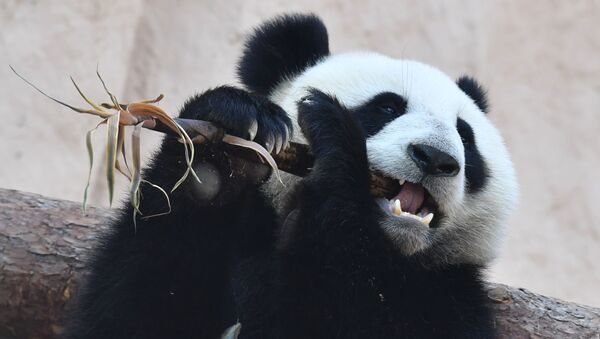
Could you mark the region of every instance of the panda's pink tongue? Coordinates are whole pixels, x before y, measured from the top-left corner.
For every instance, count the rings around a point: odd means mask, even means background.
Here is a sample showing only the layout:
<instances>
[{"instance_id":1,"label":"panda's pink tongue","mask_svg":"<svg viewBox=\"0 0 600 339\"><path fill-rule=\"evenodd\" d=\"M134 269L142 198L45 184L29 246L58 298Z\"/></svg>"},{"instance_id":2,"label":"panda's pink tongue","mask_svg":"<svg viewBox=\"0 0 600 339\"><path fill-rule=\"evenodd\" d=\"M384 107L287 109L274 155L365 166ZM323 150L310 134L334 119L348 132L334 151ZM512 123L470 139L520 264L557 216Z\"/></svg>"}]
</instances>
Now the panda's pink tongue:
<instances>
[{"instance_id":1,"label":"panda's pink tongue","mask_svg":"<svg viewBox=\"0 0 600 339\"><path fill-rule=\"evenodd\" d=\"M423 205L425 193L423 186L413 183L406 181L402 186L399 193L392 199L399 199L402 207L402 211L408 212L412 214L416 214L417 210Z\"/></svg>"}]
</instances>

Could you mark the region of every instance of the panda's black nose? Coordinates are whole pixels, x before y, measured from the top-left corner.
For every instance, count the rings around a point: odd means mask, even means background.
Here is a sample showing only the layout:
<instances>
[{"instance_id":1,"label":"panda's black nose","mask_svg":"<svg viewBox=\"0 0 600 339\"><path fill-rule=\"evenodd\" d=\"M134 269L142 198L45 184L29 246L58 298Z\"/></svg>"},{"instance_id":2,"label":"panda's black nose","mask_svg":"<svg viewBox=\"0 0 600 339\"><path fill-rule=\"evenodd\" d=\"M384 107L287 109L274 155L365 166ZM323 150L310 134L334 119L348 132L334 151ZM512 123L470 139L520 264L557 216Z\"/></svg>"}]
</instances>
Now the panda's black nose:
<instances>
[{"instance_id":1,"label":"panda's black nose","mask_svg":"<svg viewBox=\"0 0 600 339\"><path fill-rule=\"evenodd\" d=\"M460 169L459 165L456 159L450 155L436 148L422 144L411 144L408 148L408 153L410 157L423 172L425 174L431 176L453 176L457 175Z\"/></svg>"}]
</instances>

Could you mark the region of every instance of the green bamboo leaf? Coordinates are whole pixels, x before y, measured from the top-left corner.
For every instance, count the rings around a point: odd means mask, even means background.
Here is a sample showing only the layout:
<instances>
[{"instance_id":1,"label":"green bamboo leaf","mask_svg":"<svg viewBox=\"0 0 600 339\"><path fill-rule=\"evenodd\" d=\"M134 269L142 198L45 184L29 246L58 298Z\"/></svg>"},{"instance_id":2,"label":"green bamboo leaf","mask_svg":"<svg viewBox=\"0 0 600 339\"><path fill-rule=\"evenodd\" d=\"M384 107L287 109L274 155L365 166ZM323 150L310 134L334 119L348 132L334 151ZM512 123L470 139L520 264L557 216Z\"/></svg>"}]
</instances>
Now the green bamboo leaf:
<instances>
[{"instance_id":1,"label":"green bamboo leaf","mask_svg":"<svg viewBox=\"0 0 600 339\"><path fill-rule=\"evenodd\" d=\"M109 204L112 208L113 195L114 191L115 179L115 166L117 155L118 134L119 128L119 122L120 112L116 112L108 118L107 154L107 173L106 171L109 194Z\"/></svg>"},{"instance_id":2,"label":"green bamboo leaf","mask_svg":"<svg viewBox=\"0 0 600 339\"><path fill-rule=\"evenodd\" d=\"M104 120L95 126L97 127L90 130L86 134L86 146L88 154L89 162L89 170L85 188L84 190L84 194L82 206L83 212L85 215L87 206L88 191L90 184L91 177L93 166L93 161L94 157L93 153L92 136L93 132L101 125L106 123L108 120Z\"/></svg>"}]
</instances>

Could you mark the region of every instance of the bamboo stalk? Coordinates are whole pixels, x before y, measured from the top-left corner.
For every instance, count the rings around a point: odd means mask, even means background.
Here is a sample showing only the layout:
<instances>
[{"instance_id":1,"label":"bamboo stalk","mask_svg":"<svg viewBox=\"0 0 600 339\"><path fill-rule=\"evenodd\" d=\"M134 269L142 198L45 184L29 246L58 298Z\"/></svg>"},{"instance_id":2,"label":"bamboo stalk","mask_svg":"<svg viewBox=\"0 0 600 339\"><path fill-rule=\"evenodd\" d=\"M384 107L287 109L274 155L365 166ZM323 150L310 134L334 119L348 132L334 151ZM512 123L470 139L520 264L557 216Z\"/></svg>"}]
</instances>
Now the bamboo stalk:
<instances>
[{"instance_id":1,"label":"bamboo stalk","mask_svg":"<svg viewBox=\"0 0 600 339\"><path fill-rule=\"evenodd\" d=\"M277 164L279 170L298 176L306 176L310 171L314 162L314 157L308 145L294 142L290 142L288 147L284 149L278 154L271 154ZM188 119L176 118L174 120L179 124L196 144L203 144L207 142L217 142L221 140L225 134L222 128L208 121ZM395 195L399 188L397 181L377 173L371 172L371 192L374 196L390 198ZM156 131L176 136L173 130L158 120L150 119L145 121L143 127Z\"/></svg>"}]
</instances>

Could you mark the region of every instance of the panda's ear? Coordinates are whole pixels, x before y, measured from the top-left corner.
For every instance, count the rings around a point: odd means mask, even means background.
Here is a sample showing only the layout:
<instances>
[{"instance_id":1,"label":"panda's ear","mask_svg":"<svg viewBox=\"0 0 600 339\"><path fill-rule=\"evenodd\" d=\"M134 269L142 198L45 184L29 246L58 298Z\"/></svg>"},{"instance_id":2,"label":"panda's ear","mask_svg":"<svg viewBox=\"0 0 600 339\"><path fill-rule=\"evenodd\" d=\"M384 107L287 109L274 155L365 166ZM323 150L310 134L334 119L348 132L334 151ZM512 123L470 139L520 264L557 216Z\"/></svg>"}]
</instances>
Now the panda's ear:
<instances>
[{"instance_id":1,"label":"panda's ear","mask_svg":"<svg viewBox=\"0 0 600 339\"><path fill-rule=\"evenodd\" d=\"M462 76L457 80L457 84L460 89L467 94L484 113L488 113L488 103L486 91L483 88L474 78L467 76Z\"/></svg>"},{"instance_id":2,"label":"panda's ear","mask_svg":"<svg viewBox=\"0 0 600 339\"><path fill-rule=\"evenodd\" d=\"M261 24L245 42L245 48L237 69L239 78L247 88L259 94L268 95L282 80L293 77L316 63L322 58L329 55L328 35L326 28L321 20L313 15L305 15L295 14L280 16Z\"/></svg>"}]
</instances>

